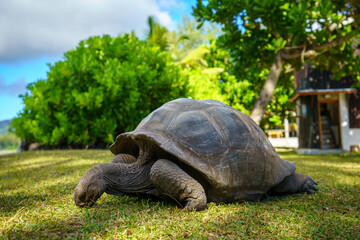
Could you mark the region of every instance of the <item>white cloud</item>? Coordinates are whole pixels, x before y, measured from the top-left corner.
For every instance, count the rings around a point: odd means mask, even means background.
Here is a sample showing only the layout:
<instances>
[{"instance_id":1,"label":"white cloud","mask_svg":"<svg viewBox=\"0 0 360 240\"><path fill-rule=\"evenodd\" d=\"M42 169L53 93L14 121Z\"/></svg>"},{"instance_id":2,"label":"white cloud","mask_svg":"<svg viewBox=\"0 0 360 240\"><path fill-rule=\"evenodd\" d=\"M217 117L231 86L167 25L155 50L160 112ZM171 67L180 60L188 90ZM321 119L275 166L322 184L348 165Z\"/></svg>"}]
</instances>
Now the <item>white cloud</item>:
<instances>
[{"instance_id":1,"label":"white cloud","mask_svg":"<svg viewBox=\"0 0 360 240\"><path fill-rule=\"evenodd\" d=\"M42 56L61 56L63 52L75 47L79 41L88 38L89 36L107 34L114 36L134 30L139 37L143 37L147 26L147 16L154 16L159 23L169 28L173 28L174 24L168 12L163 10L166 1L160 0L64 0L59 1L43 0L6 0L0 2L0 63L6 63L29 59Z\"/></svg>"}]
</instances>

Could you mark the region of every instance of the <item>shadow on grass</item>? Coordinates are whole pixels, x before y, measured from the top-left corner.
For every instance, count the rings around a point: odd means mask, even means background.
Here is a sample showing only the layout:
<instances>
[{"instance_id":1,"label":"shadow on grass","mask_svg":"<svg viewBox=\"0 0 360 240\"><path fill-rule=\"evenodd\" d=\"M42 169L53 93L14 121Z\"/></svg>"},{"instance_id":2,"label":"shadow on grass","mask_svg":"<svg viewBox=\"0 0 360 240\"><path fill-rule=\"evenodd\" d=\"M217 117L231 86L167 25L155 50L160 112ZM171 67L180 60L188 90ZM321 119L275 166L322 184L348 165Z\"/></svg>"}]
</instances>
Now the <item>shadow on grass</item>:
<instances>
[{"instance_id":1,"label":"shadow on grass","mask_svg":"<svg viewBox=\"0 0 360 240\"><path fill-rule=\"evenodd\" d=\"M9 214L10 213L16 213L19 209L23 208L30 209L39 205L43 202L45 203L51 200L58 198L63 198L68 195L73 193L77 184L76 180L71 183L55 184L42 187L41 192L45 192L42 194L36 194L32 191L30 192L22 191L18 193L14 194L0 194L0 212Z\"/></svg>"},{"instance_id":2,"label":"shadow on grass","mask_svg":"<svg viewBox=\"0 0 360 240\"><path fill-rule=\"evenodd\" d=\"M107 196L105 195L100 202L91 208L79 208L80 212L76 211L72 214L67 214L65 219L55 219L37 223L21 229L15 230L10 229L4 234L11 238L25 237L29 238L46 239L62 239L69 238L73 239L82 238L91 238L91 236L103 235L115 231L123 231L138 225L138 222L142 222L143 216L156 215L158 209L159 210L163 211L165 207L169 211L179 212L180 211L173 202L161 202L153 201L149 198L140 198L125 196L121 197L113 196Z\"/></svg>"},{"instance_id":3,"label":"shadow on grass","mask_svg":"<svg viewBox=\"0 0 360 240\"><path fill-rule=\"evenodd\" d=\"M14 195L0 195L0 211L3 213L14 213L18 211L19 209L24 208L28 208L26 209L33 207L36 203L41 202L48 201L46 200L50 198L50 195L44 194L43 195L39 194L40 195L32 194L18 194Z\"/></svg>"}]
</instances>

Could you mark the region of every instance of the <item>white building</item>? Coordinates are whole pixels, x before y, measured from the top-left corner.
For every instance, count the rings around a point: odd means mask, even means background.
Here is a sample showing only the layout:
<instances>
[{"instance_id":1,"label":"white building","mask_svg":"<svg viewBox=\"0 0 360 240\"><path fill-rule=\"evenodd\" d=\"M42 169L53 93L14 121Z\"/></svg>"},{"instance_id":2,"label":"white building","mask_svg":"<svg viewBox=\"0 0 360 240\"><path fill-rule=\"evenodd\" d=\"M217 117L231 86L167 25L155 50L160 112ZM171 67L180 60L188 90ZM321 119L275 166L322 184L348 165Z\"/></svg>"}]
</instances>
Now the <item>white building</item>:
<instances>
[{"instance_id":1,"label":"white building","mask_svg":"<svg viewBox=\"0 0 360 240\"><path fill-rule=\"evenodd\" d=\"M297 127L298 125L299 149L336 149L346 151L356 150L360 148L360 91L351 87L352 83L352 78L345 78L340 81L333 80L331 73L314 69L309 65L305 65L304 69L295 73L295 82L296 90L295 94L290 101L296 103Z\"/></svg>"}]
</instances>

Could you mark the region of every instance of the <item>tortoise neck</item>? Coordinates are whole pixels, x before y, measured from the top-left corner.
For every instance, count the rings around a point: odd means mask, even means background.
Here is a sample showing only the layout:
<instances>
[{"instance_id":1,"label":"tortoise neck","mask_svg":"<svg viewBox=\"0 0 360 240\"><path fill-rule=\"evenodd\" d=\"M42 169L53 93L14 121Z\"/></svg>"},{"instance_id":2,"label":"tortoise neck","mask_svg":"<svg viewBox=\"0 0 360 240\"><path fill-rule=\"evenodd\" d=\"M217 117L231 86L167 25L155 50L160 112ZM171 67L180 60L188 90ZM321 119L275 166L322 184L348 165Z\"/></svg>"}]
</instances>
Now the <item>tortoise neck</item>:
<instances>
[{"instance_id":1,"label":"tortoise neck","mask_svg":"<svg viewBox=\"0 0 360 240\"><path fill-rule=\"evenodd\" d=\"M102 177L106 183L106 188L105 192L109 194L117 195L132 194L148 194L153 195L155 188L150 180L150 169L154 162L150 161L145 164L140 164L137 162L131 164L111 163L107 163L103 164L102 168L103 172Z\"/></svg>"},{"instance_id":2,"label":"tortoise neck","mask_svg":"<svg viewBox=\"0 0 360 240\"><path fill-rule=\"evenodd\" d=\"M138 142L139 150L139 155L137 161L137 162L140 166L145 164L145 163L149 162L153 159L154 155L154 148L155 148L154 144L150 143L146 141L140 141Z\"/></svg>"}]
</instances>

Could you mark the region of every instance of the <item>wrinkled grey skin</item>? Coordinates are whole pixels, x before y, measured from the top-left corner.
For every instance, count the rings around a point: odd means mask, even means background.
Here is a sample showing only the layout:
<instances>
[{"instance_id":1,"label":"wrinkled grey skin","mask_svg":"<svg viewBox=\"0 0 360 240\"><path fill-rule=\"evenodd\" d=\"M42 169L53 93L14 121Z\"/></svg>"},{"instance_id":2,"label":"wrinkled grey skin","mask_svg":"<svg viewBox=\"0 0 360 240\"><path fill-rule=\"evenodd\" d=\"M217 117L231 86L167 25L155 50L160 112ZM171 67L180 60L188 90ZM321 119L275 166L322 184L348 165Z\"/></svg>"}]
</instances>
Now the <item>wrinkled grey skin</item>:
<instances>
[{"instance_id":1,"label":"wrinkled grey skin","mask_svg":"<svg viewBox=\"0 0 360 240\"><path fill-rule=\"evenodd\" d=\"M81 179L75 190L74 201L80 207L91 207L104 192L115 195L153 196L164 199L173 199L179 203L188 210L201 210L206 208L206 202L230 202L259 200L265 193L278 194L286 194L317 191L316 183L311 177L296 172L294 164L280 158L261 129L246 115L222 103L211 100L205 100L199 101L187 99L178 99L165 104L145 118L133 132L120 134L110 149L116 155L111 162L98 165L89 170Z\"/></svg>"},{"instance_id":2,"label":"wrinkled grey skin","mask_svg":"<svg viewBox=\"0 0 360 240\"><path fill-rule=\"evenodd\" d=\"M124 194L133 195L157 195L155 189L150 180L150 168L153 163L148 163L141 166L136 162L128 164L129 163L122 163L116 162L114 160L110 163L103 163L92 168L84 174L75 190L75 203L80 207L91 207L104 192L115 195L126 195Z\"/></svg>"}]
</instances>

